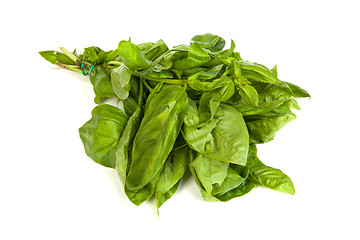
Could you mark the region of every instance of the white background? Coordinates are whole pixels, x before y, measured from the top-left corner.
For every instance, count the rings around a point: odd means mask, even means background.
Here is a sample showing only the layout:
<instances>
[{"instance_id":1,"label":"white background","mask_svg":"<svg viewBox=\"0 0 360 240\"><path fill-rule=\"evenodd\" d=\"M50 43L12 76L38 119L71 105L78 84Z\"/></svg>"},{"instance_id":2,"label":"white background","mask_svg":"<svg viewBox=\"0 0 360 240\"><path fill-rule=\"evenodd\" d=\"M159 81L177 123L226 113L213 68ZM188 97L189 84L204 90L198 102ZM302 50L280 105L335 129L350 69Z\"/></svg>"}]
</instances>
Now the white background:
<instances>
[{"instance_id":1,"label":"white background","mask_svg":"<svg viewBox=\"0 0 360 240\"><path fill-rule=\"evenodd\" d=\"M172 239L360 239L359 177L360 161L359 151L360 143L359 110L360 65L359 8L355 1L154 1L41 1L8 1L2 4L0 12L1 35L0 54L1 68L0 105L0 239L138 239L143 238ZM119 41L131 38L134 43L163 39L169 47L188 42L192 36L207 32L220 35L229 43L233 38L243 59L261 63L269 67L278 64L279 79L300 85L312 95L311 100L300 100L302 111L296 112L298 117L279 132L274 141L258 147L260 158L267 164L281 169L291 177L297 191L293 196L257 187L247 195L224 203L208 203L203 200L191 176L187 177L176 194L160 208L160 217L156 215L154 202L147 202L137 208L126 197L115 171L96 164L85 155L77 129L90 118L94 95L88 79L80 74L56 69L36 52L43 50L58 50L62 45L70 50L96 45L106 50L115 49Z\"/></svg>"}]
</instances>

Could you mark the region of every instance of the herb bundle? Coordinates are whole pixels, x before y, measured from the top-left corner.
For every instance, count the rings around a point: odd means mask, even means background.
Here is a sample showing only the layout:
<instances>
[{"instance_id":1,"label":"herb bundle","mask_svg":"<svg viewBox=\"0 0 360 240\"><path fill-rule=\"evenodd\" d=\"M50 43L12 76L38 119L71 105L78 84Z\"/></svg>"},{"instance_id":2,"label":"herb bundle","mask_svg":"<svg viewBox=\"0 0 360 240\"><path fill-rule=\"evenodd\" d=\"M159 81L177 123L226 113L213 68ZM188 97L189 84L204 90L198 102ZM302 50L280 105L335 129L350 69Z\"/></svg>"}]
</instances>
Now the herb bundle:
<instances>
[{"instance_id":1,"label":"herb bundle","mask_svg":"<svg viewBox=\"0 0 360 240\"><path fill-rule=\"evenodd\" d=\"M104 166L116 169L127 196L134 204L139 205L154 196L157 209L176 192L184 173L189 169L205 201L226 201L243 195L249 192L257 185L292 194L295 190L291 179L280 170L266 165L257 157L257 144L262 144L273 140L276 132L296 117L291 109L300 109L296 98L311 97L305 90L291 83L278 80L276 66L271 69L259 64L243 60L235 49L235 44L233 40L229 49L224 50L225 42L223 38L209 33L192 37L190 44L179 45L171 49L161 40L155 43L148 42L136 45L130 41L120 41L117 50L106 51L94 46L85 48L82 54L61 48L61 52L55 51L40 51L40 55L53 64L81 73L89 77L94 89L96 106L92 111L92 117L79 130L86 154L94 161ZM105 103L106 98L118 98L120 107Z\"/></svg>"}]
</instances>

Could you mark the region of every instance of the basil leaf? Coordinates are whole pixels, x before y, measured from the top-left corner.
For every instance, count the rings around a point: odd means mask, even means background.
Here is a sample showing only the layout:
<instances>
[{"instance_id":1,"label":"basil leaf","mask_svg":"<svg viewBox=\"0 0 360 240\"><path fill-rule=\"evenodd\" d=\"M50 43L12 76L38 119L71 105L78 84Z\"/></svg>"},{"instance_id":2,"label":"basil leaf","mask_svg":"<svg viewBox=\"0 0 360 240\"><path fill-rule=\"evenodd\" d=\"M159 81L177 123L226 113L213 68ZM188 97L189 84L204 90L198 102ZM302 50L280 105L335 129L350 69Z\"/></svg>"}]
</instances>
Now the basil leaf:
<instances>
[{"instance_id":1,"label":"basil leaf","mask_svg":"<svg viewBox=\"0 0 360 240\"><path fill-rule=\"evenodd\" d=\"M211 58L209 55L198 43L194 42L190 47L189 49L188 56L187 58L176 61L172 64L174 69L183 70L201 66L203 64L209 61Z\"/></svg>"},{"instance_id":2,"label":"basil leaf","mask_svg":"<svg viewBox=\"0 0 360 240\"><path fill-rule=\"evenodd\" d=\"M285 113L285 114L273 117L259 117L259 119L251 121L246 122L247 127L249 132L250 140L250 142L255 143L263 143L268 142L274 139L275 134L284 126L288 123L296 118L296 115L292 113Z\"/></svg>"},{"instance_id":3,"label":"basil leaf","mask_svg":"<svg viewBox=\"0 0 360 240\"><path fill-rule=\"evenodd\" d=\"M200 125L196 126L188 126L185 122L182 133L183 137L189 146L190 147L194 150L200 153L205 153L210 152L212 151L211 146L211 145L214 141L214 139L211 133L214 128L215 128L218 121L219 120L213 119L212 120L205 124Z\"/></svg>"},{"instance_id":4,"label":"basil leaf","mask_svg":"<svg viewBox=\"0 0 360 240\"><path fill-rule=\"evenodd\" d=\"M172 151L168 157L166 161L157 183L155 192L156 206L158 208L176 192L180 180L183 176L187 168L188 163L189 159L189 147L182 147L182 148Z\"/></svg>"},{"instance_id":5,"label":"basil leaf","mask_svg":"<svg viewBox=\"0 0 360 240\"><path fill-rule=\"evenodd\" d=\"M123 63L129 68L133 70L146 69L151 65L151 61L149 61L141 51L139 47L132 43L128 41L121 41L118 46L117 50L120 57Z\"/></svg>"},{"instance_id":6,"label":"basil leaf","mask_svg":"<svg viewBox=\"0 0 360 240\"><path fill-rule=\"evenodd\" d=\"M144 56L151 61L153 61L169 50L167 46L164 42L163 40L160 40L155 43L151 45L151 47L142 52L146 55Z\"/></svg>"},{"instance_id":7,"label":"basil leaf","mask_svg":"<svg viewBox=\"0 0 360 240\"><path fill-rule=\"evenodd\" d=\"M240 175L234 170L229 166L227 175L222 184L220 185L215 185L212 190L211 194L214 196L218 195L222 195L234 189L244 182L245 180L245 178Z\"/></svg>"},{"instance_id":8,"label":"basil leaf","mask_svg":"<svg viewBox=\"0 0 360 240\"><path fill-rule=\"evenodd\" d=\"M220 51L224 48L225 44L225 40L222 38L216 35L214 35L210 33L205 33L207 34L198 35L194 36L191 40L190 43L192 44L196 42L197 43L201 46L201 47L206 48L214 52L216 52Z\"/></svg>"},{"instance_id":9,"label":"basil leaf","mask_svg":"<svg viewBox=\"0 0 360 240\"><path fill-rule=\"evenodd\" d=\"M211 133L213 137L214 141L210 145L211 152L207 152L206 156L222 161L233 163L241 165L245 165L247 160L248 151L249 143L249 136L247 128L245 122L242 117L241 113L234 108L230 106L223 104L218 110L214 118L218 121L215 127Z\"/></svg>"},{"instance_id":10,"label":"basil leaf","mask_svg":"<svg viewBox=\"0 0 360 240\"><path fill-rule=\"evenodd\" d=\"M79 130L80 137L84 145L85 151L88 156L96 162L104 166L108 167L115 168L115 154L119 139L122 133L127 122L127 117L123 111L116 107L106 104L102 104L95 107L92 111L92 118L83 125Z\"/></svg>"},{"instance_id":11,"label":"basil leaf","mask_svg":"<svg viewBox=\"0 0 360 240\"><path fill-rule=\"evenodd\" d=\"M129 115L129 117L133 115L136 110L138 106L138 102L132 97L130 95L127 99L123 100L123 107L125 112L128 117Z\"/></svg>"},{"instance_id":12,"label":"basil leaf","mask_svg":"<svg viewBox=\"0 0 360 240\"><path fill-rule=\"evenodd\" d=\"M257 185L264 186L269 188L287 193L294 195L295 193L295 189L293 184L290 178L280 170L270 167L264 165L260 165L258 166L254 166L250 168L250 170L251 180L255 182Z\"/></svg>"},{"instance_id":13,"label":"basil leaf","mask_svg":"<svg viewBox=\"0 0 360 240\"><path fill-rule=\"evenodd\" d=\"M153 97L145 112L138 131L134 139L132 155L132 161L126 183L129 190L135 191L140 189L151 181L154 177L161 169L176 140L186 112L188 107L188 98L184 87L173 85L169 86L163 87L158 94Z\"/></svg>"},{"instance_id":14,"label":"basil leaf","mask_svg":"<svg viewBox=\"0 0 360 240\"><path fill-rule=\"evenodd\" d=\"M53 50L49 51L40 51L39 54L46 60L53 64L55 64L58 60L58 56L59 52L55 51L51 51Z\"/></svg>"},{"instance_id":15,"label":"basil leaf","mask_svg":"<svg viewBox=\"0 0 360 240\"><path fill-rule=\"evenodd\" d=\"M131 161L129 161L129 156L128 149L139 127L140 120L141 116L141 107L139 104L135 111L133 114L129 119L124 129L118 144L116 154L116 169L121 181L125 187L127 173L128 171L128 166Z\"/></svg>"},{"instance_id":16,"label":"basil leaf","mask_svg":"<svg viewBox=\"0 0 360 240\"><path fill-rule=\"evenodd\" d=\"M133 70L131 70L123 64L120 65L120 66L111 70L111 75L110 73L111 79L111 83L114 94L116 95L119 100L124 100L129 96L129 92L131 88L130 80L132 75Z\"/></svg>"},{"instance_id":17,"label":"basil leaf","mask_svg":"<svg viewBox=\"0 0 360 240\"><path fill-rule=\"evenodd\" d=\"M190 163L196 173L197 176L203 187L207 193L207 194L211 195L211 193L215 184L220 185L221 185L227 176L229 163L227 162L215 160L204 155L200 154Z\"/></svg>"},{"instance_id":18,"label":"basil leaf","mask_svg":"<svg viewBox=\"0 0 360 240\"><path fill-rule=\"evenodd\" d=\"M50 50L48 51L40 51L39 54L46 60L53 64L55 64L58 62L65 64L71 65L75 65L74 61L73 61L68 57L66 55L62 53L57 51Z\"/></svg>"},{"instance_id":19,"label":"basil leaf","mask_svg":"<svg viewBox=\"0 0 360 240\"><path fill-rule=\"evenodd\" d=\"M246 103L252 106L258 106L258 94L256 90L253 86L247 85L236 85L236 87L240 96L244 99Z\"/></svg>"},{"instance_id":20,"label":"basil leaf","mask_svg":"<svg viewBox=\"0 0 360 240\"><path fill-rule=\"evenodd\" d=\"M311 97L309 93L307 91L296 85L288 82L285 82L290 88L292 90L294 97L299 98L304 98L309 97L309 98Z\"/></svg>"},{"instance_id":21,"label":"basil leaf","mask_svg":"<svg viewBox=\"0 0 360 240\"><path fill-rule=\"evenodd\" d=\"M93 72L96 72L93 74L91 74L90 79L91 82L96 96L94 100L96 104L100 103L101 100L105 98L112 97L114 96L114 94L111 83L111 79L108 72L104 67L100 65L96 65L94 68Z\"/></svg>"},{"instance_id":22,"label":"basil leaf","mask_svg":"<svg viewBox=\"0 0 360 240\"><path fill-rule=\"evenodd\" d=\"M130 201L134 204L138 206L148 199L154 195L155 191L155 187L158 180L160 176L160 171L159 171L150 182L141 188L136 190L130 189L125 184L125 192Z\"/></svg>"},{"instance_id":23,"label":"basil leaf","mask_svg":"<svg viewBox=\"0 0 360 240\"><path fill-rule=\"evenodd\" d=\"M256 184L252 182L249 178L246 178L239 186L221 195L216 195L216 198L220 201L225 202L230 200L234 198L242 196L250 192L256 185Z\"/></svg>"},{"instance_id":24,"label":"basil leaf","mask_svg":"<svg viewBox=\"0 0 360 240\"><path fill-rule=\"evenodd\" d=\"M198 125L199 123L199 114L197 108L196 102L194 101L190 98L188 98L188 102L189 106L184 118L184 125L189 127L193 127Z\"/></svg>"}]
</instances>

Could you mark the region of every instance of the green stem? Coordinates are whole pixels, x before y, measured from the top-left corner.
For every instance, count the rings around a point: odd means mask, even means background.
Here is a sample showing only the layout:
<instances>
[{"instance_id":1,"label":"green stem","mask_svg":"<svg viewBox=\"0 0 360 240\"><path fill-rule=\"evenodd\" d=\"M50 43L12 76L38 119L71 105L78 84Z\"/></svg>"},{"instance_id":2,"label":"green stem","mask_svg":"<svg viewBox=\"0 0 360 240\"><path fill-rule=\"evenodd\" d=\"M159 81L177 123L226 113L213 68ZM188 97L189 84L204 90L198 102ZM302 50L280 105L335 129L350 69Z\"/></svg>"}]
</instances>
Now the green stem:
<instances>
[{"instance_id":1,"label":"green stem","mask_svg":"<svg viewBox=\"0 0 360 240\"><path fill-rule=\"evenodd\" d=\"M54 63L61 68L67 69L70 70L77 72L82 73L81 69L80 69L75 65L68 65L58 62Z\"/></svg>"},{"instance_id":2,"label":"green stem","mask_svg":"<svg viewBox=\"0 0 360 240\"><path fill-rule=\"evenodd\" d=\"M78 59L74 54L70 52L66 49L64 47L60 47L60 50L75 63L76 63Z\"/></svg>"},{"instance_id":3,"label":"green stem","mask_svg":"<svg viewBox=\"0 0 360 240\"><path fill-rule=\"evenodd\" d=\"M149 86L145 79L143 79L143 83L145 86L150 92L151 94L153 90L150 86Z\"/></svg>"}]
</instances>

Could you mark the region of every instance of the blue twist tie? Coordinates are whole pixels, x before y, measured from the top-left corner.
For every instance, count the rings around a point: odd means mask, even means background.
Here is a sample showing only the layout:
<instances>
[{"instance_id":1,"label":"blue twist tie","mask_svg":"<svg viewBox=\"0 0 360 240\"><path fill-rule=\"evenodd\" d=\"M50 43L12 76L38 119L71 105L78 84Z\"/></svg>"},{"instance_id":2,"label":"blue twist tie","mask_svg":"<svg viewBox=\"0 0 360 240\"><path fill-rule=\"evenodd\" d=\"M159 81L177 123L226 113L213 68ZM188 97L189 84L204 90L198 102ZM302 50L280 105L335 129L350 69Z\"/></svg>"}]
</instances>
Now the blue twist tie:
<instances>
[{"instance_id":1,"label":"blue twist tie","mask_svg":"<svg viewBox=\"0 0 360 240\"><path fill-rule=\"evenodd\" d=\"M81 64L81 68L82 72L83 75L86 76L88 75L90 77L92 76L90 75L92 70L93 70L94 67L96 63L94 63L90 68L87 75L86 73L85 75L85 71L84 64Z\"/></svg>"}]
</instances>

